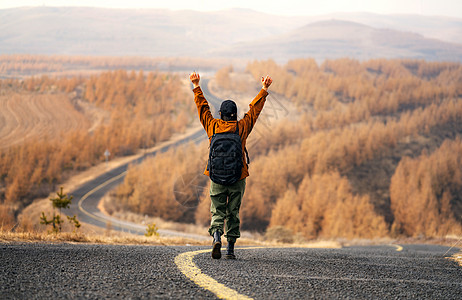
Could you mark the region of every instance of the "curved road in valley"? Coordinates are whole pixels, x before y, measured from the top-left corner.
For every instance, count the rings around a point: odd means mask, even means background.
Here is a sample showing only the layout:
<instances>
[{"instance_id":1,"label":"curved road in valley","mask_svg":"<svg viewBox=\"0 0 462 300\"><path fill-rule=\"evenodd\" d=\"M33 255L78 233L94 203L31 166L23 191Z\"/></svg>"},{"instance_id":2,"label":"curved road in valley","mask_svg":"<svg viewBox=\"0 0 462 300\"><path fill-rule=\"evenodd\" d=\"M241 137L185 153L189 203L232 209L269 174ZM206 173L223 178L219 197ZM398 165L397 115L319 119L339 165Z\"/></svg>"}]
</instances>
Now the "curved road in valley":
<instances>
[{"instance_id":1,"label":"curved road in valley","mask_svg":"<svg viewBox=\"0 0 462 300\"><path fill-rule=\"evenodd\" d=\"M70 210L65 211L69 215L76 215L78 220L82 222L113 230L143 235L146 231L146 227L135 223L122 221L108 216L104 214L99 210L98 205L103 196L112 189L123 182L128 166L132 164L138 164L148 157L164 152L173 147L177 147L190 141L201 142L207 138L204 130L201 126L198 130L176 142L165 146L146 154L140 158L115 168L88 182L73 191L68 193L74 197ZM220 106L221 100L208 91L208 79L202 79L201 83L201 87L209 103L216 108ZM179 232L168 230L158 229L159 235L180 236L201 239L207 238L199 235L186 234ZM193 94L191 91L191 101L193 101Z\"/></svg>"}]
</instances>

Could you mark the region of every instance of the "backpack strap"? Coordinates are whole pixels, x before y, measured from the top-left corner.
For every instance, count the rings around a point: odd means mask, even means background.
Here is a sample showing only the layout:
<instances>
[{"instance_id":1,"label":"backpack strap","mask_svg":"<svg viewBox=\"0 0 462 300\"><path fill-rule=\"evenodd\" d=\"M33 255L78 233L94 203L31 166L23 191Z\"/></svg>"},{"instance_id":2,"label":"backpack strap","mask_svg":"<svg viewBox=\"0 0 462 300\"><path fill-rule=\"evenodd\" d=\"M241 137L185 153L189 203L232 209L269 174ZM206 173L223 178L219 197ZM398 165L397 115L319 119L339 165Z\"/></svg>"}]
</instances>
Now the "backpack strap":
<instances>
[{"instance_id":1,"label":"backpack strap","mask_svg":"<svg viewBox=\"0 0 462 300\"><path fill-rule=\"evenodd\" d=\"M209 141L211 141L212 138L215 134L215 124L213 127L213 132L212 136L209 137Z\"/></svg>"},{"instance_id":2,"label":"backpack strap","mask_svg":"<svg viewBox=\"0 0 462 300\"><path fill-rule=\"evenodd\" d=\"M247 163L248 164L250 164L250 161L248 152L246 148L247 147L244 147L244 151L246 155ZM239 132L238 121L237 121L235 133L239 134Z\"/></svg>"}]
</instances>

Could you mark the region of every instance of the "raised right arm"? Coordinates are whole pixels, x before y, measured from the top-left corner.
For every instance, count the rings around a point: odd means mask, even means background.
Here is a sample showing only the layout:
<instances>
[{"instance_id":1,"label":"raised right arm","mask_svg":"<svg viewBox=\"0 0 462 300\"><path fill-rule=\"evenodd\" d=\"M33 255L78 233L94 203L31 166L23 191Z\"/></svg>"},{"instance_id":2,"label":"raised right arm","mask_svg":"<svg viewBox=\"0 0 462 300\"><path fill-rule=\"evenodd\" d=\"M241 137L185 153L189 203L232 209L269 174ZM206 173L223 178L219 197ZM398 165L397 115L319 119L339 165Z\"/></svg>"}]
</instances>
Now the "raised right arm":
<instances>
[{"instance_id":1,"label":"raised right arm","mask_svg":"<svg viewBox=\"0 0 462 300\"><path fill-rule=\"evenodd\" d=\"M272 82L271 76L261 77L262 88L258 94L249 105L249 110L244 116L242 120L246 129L247 133L245 134L249 135L254 126L261 112L266 101L266 96L267 98L268 93L267 91Z\"/></svg>"},{"instance_id":2,"label":"raised right arm","mask_svg":"<svg viewBox=\"0 0 462 300\"><path fill-rule=\"evenodd\" d=\"M194 91L194 100L196 104L198 111L199 118L202 125L206 131L208 136L211 136L213 133L213 129L211 126L212 122L214 119L212 114L208 103L199 85L200 79L200 75L194 72L190 76L191 81L194 86L193 93Z\"/></svg>"}]
</instances>

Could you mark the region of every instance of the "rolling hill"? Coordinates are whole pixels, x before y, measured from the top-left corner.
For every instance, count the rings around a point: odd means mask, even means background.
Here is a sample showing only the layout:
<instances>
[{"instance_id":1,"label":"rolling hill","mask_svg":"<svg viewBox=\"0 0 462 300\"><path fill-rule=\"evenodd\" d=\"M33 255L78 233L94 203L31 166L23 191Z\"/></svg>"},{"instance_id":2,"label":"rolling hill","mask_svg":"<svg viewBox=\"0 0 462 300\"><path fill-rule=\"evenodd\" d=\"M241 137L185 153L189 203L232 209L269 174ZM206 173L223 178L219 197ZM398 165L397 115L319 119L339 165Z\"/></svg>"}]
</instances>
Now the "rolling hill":
<instances>
[{"instance_id":1,"label":"rolling hill","mask_svg":"<svg viewBox=\"0 0 462 300\"><path fill-rule=\"evenodd\" d=\"M378 57L395 58L421 58L429 60L462 61L462 45L458 43L462 28L462 20L452 18L396 15L352 14L341 14L311 17L307 16L291 17L270 15L250 10L238 9L210 12L158 10L112 9L68 7L64 8L40 7L30 8L0 9L0 54L90 55L168 57L236 57L248 59L274 58L280 62L299 57L314 57L319 60L348 56L359 59L366 59Z\"/></svg>"},{"instance_id":2,"label":"rolling hill","mask_svg":"<svg viewBox=\"0 0 462 300\"><path fill-rule=\"evenodd\" d=\"M203 56L207 50L241 41L249 40L257 37L264 37L279 33L304 23L287 17L276 17L276 22L270 22L271 16L244 10L223 11L211 13L146 9L142 10L64 7L63 8L40 7L36 8L21 8L0 10L0 54L41 54L134 56ZM254 23L273 24L255 27Z\"/></svg>"},{"instance_id":3,"label":"rolling hill","mask_svg":"<svg viewBox=\"0 0 462 300\"><path fill-rule=\"evenodd\" d=\"M462 45L445 42L439 40L426 38L419 34L388 29L379 29L353 22L340 20L318 21L284 34L266 39L260 39L256 41L242 43L223 49L213 51L212 56L267 59L272 58L281 63L294 58L312 57L317 60L334 59L344 57L351 57L362 60L377 58L408 58L423 59L433 61L462 61Z\"/></svg>"}]
</instances>

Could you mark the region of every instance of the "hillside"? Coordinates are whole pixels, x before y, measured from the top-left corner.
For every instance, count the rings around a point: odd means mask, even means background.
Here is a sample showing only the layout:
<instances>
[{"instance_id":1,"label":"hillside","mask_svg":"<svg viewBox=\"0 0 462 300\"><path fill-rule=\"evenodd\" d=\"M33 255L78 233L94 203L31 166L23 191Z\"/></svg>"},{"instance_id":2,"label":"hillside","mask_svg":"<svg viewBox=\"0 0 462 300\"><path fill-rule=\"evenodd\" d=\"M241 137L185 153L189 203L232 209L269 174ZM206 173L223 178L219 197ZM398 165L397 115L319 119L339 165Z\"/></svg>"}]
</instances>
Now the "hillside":
<instances>
[{"instance_id":1,"label":"hillside","mask_svg":"<svg viewBox=\"0 0 462 300\"><path fill-rule=\"evenodd\" d=\"M268 229L282 227L307 239L320 238L370 238L388 236L418 236L439 237L462 232L462 192L462 65L458 63L379 59L364 61L349 59L328 60L320 64L313 59L299 59L280 65L271 60L249 62L245 75L226 67L216 73L215 83L224 95L238 92L254 94L260 74L272 74L274 81L268 101L247 143L251 161L251 176L247 182L245 200L241 213L242 229L264 232ZM8 110L5 119L12 115L29 114L21 105L40 105L45 98L52 105L72 105L68 122L52 123L50 127L67 126L66 134L26 141L0 150L0 217L9 226L13 226L20 211L36 198L45 196L72 173L84 170L104 160L102 154L107 148L115 156L130 154L169 138L176 132L182 132L190 122L197 122L197 113L186 88L185 73L181 76L156 72L128 72L120 70L85 77L79 76L55 78L44 76L21 80L9 79L1 80L3 100ZM107 211L113 213L128 212L206 226L210 217L207 178L201 175L207 158L206 140L202 145L167 151L130 168L123 182L105 203ZM97 125L81 122L81 127L73 128L76 116L88 116L84 105L96 108L108 118ZM363 30L365 26L352 24L352 29ZM29 224L37 224L36 220L28 220Z\"/></svg>"},{"instance_id":2,"label":"hillside","mask_svg":"<svg viewBox=\"0 0 462 300\"><path fill-rule=\"evenodd\" d=\"M462 45L443 42L438 40L425 38L419 34L388 29L378 29L353 22L338 20L330 20L313 23L279 36L248 42L214 51L214 55L218 56L250 59L256 57L263 59L273 59L279 62L284 62L291 59L298 58L311 57L321 61L327 58L332 59L347 57L365 60L376 58L403 58L424 59L432 61L462 61Z\"/></svg>"},{"instance_id":3,"label":"hillside","mask_svg":"<svg viewBox=\"0 0 462 300\"><path fill-rule=\"evenodd\" d=\"M364 13L336 13L323 16L313 17L311 22L315 22L325 20L330 20L334 19L354 22L380 29L390 29L400 31L411 32L419 34L427 38L437 39L443 41L452 43L461 44L462 28L462 19L442 16L407 15L407 14L384 15L380 14Z\"/></svg>"},{"instance_id":4,"label":"hillside","mask_svg":"<svg viewBox=\"0 0 462 300\"><path fill-rule=\"evenodd\" d=\"M251 159L250 176L246 184L246 194L240 214L243 229L263 232L269 229L285 227L287 231L307 239L326 238L375 238L389 236L407 236L443 237L449 234L460 235L462 228L462 139L462 67L460 63L438 63L413 60L371 60L362 62L350 59L330 60L318 65L314 59L299 59L280 66L271 60L251 62L246 69L256 81L262 73L274 74L274 81L264 109L247 143ZM187 149L170 150L129 169L123 182L105 202L106 210L115 213L130 211L138 214L158 216L170 220L192 222L205 226L210 222L210 200L202 171L207 160L207 146L188 145ZM215 79L221 86L237 84L243 74L229 74L226 78L220 69ZM296 113L283 108L278 99L284 97L297 107ZM188 206L182 205L176 194L172 195L172 190L188 200ZM161 171L171 164L175 166L169 175ZM178 182L184 185L178 190Z\"/></svg>"},{"instance_id":5,"label":"hillside","mask_svg":"<svg viewBox=\"0 0 462 300\"><path fill-rule=\"evenodd\" d=\"M103 117L101 113L98 113L96 108L93 107L86 109L87 115L76 109L66 94L57 92L35 95L28 93L16 93L3 87L0 96L0 149L8 148L31 140L44 139L51 136L58 136L64 132L79 130L89 130L91 123L96 124L99 119Z\"/></svg>"},{"instance_id":6,"label":"hillside","mask_svg":"<svg viewBox=\"0 0 462 300\"><path fill-rule=\"evenodd\" d=\"M234 10L210 13L189 11L176 11L149 9L143 10L88 8L63 8L37 7L0 10L0 54L39 54L133 56L147 56L151 57L164 56L198 56L203 57L208 50L237 42L282 32L303 23L292 18L271 16L244 10ZM257 22L266 26L253 26Z\"/></svg>"},{"instance_id":7,"label":"hillside","mask_svg":"<svg viewBox=\"0 0 462 300\"><path fill-rule=\"evenodd\" d=\"M136 153L141 149L150 148L170 138L173 134L183 132L190 123L193 105L186 95L186 86L178 76L159 72L128 72L124 70L100 73L86 78L82 76L55 78L45 76L28 78L23 80L13 79L0 80L1 93L0 98L0 144L0 221L5 215L16 217L21 210L35 199L46 196L60 184L72 175L85 170L105 160L103 153L109 149L111 159ZM3 227L10 222L5 219Z\"/></svg>"},{"instance_id":8,"label":"hillside","mask_svg":"<svg viewBox=\"0 0 462 300\"><path fill-rule=\"evenodd\" d=\"M143 10L88 8L69 7L65 8L36 7L0 10L0 54L23 54L162 57L241 58L248 60L272 58L282 63L294 58L314 57L319 61L328 58L333 59L347 56L363 60L380 57L389 58L420 58L433 61L437 60L462 61L460 38L462 30L462 21L454 18L363 14L340 14L310 17L306 16L294 17L275 16L244 9L234 9L214 12L178 11L149 9Z\"/></svg>"}]
</instances>

